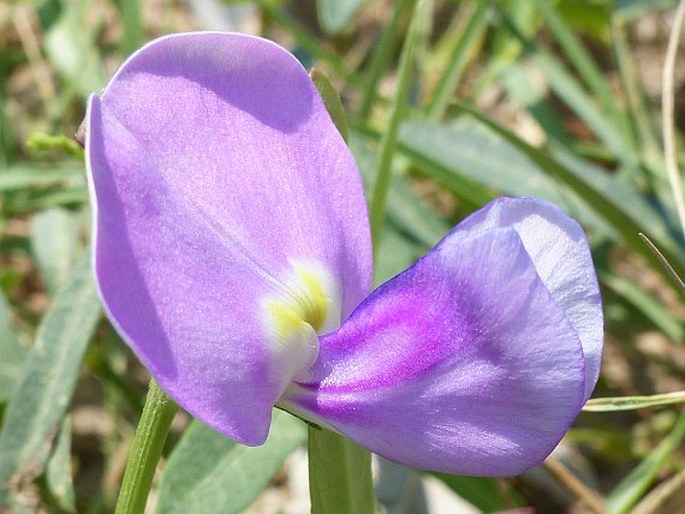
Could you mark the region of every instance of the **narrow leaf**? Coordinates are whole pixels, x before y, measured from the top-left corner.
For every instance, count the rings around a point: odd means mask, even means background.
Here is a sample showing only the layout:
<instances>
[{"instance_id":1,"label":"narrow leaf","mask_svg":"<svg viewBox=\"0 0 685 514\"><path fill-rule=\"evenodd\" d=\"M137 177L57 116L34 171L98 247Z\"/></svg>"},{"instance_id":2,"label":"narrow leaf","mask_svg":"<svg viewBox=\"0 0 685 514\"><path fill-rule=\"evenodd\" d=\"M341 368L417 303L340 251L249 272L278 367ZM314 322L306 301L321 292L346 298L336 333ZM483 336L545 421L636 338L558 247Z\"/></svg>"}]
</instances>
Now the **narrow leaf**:
<instances>
[{"instance_id":1,"label":"narrow leaf","mask_svg":"<svg viewBox=\"0 0 685 514\"><path fill-rule=\"evenodd\" d=\"M45 188L60 185L72 185L81 184L85 186L85 181L83 177L83 168L78 166L53 166L49 168L38 168L34 166L15 165L0 172L0 192L13 191L28 188Z\"/></svg>"},{"instance_id":2,"label":"narrow leaf","mask_svg":"<svg viewBox=\"0 0 685 514\"><path fill-rule=\"evenodd\" d=\"M484 512L504 511L509 507L502 500L500 490L494 479L483 477L474 477L458 476L441 473L432 473L459 496Z\"/></svg>"},{"instance_id":3,"label":"narrow leaf","mask_svg":"<svg viewBox=\"0 0 685 514\"><path fill-rule=\"evenodd\" d=\"M468 18L461 31L448 31L447 36L458 35L451 53L445 60L447 67L442 74L427 110L427 118L437 120L441 118L450 103L476 47L483 36L490 20L491 6L488 2L474 2L472 12L467 13Z\"/></svg>"},{"instance_id":4,"label":"narrow leaf","mask_svg":"<svg viewBox=\"0 0 685 514\"><path fill-rule=\"evenodd\" d=\"M97 52L98 47L95 43L95 32L87 28L93 24L86 23L86 17L91 9L92 0L83 2L64 2L59 19L52 25L45 35L44 40L44 46L50 62L54 67L64 78L69 86L68 90L74 90L85 96L94 91L99 91L105 83L106 72Z\"/></svg>"},{"instance_id":5,"label":"narrow leaf","mask_svg":"<svg viewBox=\"0 0 685 514\"><path fill-rule=\"evenodd\" d=\"M286 413L274 410L273 422L267 442L260 447L246 447L233 442L197 421L192 424L174 450L169 459L160 486L157 514L183 514L195 512L206 514L224 514L241 513L255 500L295 448L305 441L307 431L303 423Z\"/></svg>"},{"instance_id":6,"label":"narrow leaf","mask_svg":"<svg viewBox=\"0 0 685 514\"><path fill-rule=\"evenodd\" d=\"M377 500L387 514L429 514L427 500L422 478L415 470L391 462L379 457L377 462L379 470L374 489Z\"/></svg>"},{"instance_id":7,"label":"narrow leaf","mask_svg":"<svg viewBox=\"0 0 685 514\"><path fill-rule=\"evenodd\" d=\"M684 328L680 320L677 319L669 309L665 307L657 300L632 281L616 274L605 272L600 272L599 277L602 283L621 296L640 311L639 312L649 320L661 331L668 337L674 341L682 341L685 336Z\"/></svg>"},{"instance_id":8,"label":"narrow leaf","mask_svg":"<svg viewBox=\"0 0 685 514\"><path fill-rule=\"evenodd\" d=\"M40 212L33 217L31 224L31 247L39 269L49 292L54 295L64 286L83 249L83 245L79 243L81 220L79 214L56 208Z\"/></svg>"},{"instance_id":9,"label":"narrow leaf","mask_svg":"<svg viewBox=\"0 0 685 514\"><path fill-rule=\"evenodd\" d=\"M636 219L632 207L622 195L618 197L616 190L608 187L600 189L593 184L587 175L579 173L545 152L530 145L511 132L499 126L490 120L475 112L464 107L464 109L521 152L543 170L551 177L565 184L582 198L584 202L615 229L617 233L621 235L622 241L653 264L660 268L658 260L643 244L640 233L653 233L640 224L645 221ZM672 241L663 241L659 238L654 237L662 253L678 274L684 275L682 257L676 252ZM614 187L621 186L617 183Z\"/></svg>"},{"instance_id":10,"label":"narrow leaf","mask_svg":"<svg viewBox=\"0 0 685 514\"><path fill-rule=\"evenodd\" d=\"M534 0L535 6L544 18L546 27L553 33L568 58L600 103L602 110L619 130L623 131L623 139L627 145L631 145L631 138L630 125L625 115L620 109L615 94L598 65L578 39L572 28L567 25L563 17L554 6L546 0Z\"/></svg>"},{"instance_id":11,"label":"narrow leaf","mask_svg":"<svg viewBox=\"0 0 685 514\"><path fill-rule=\"evenodd\" d=\"M680 414L672 431L607 497L607 506L610 514L621 514L629 512L647 490L656 478L661 469L672 455L685 436L685 408Z\"/></svg>"},{"instance_id":12,"label":"narrow leaf","mask_svg":"<svg viewBox=\"0 0 685 514\"><path fill-rule=\"evenodd\" d=\"M71 438L72 434L70 418L65 417L58 435L54 450L47 464L46 475L46 482L50 492L57 502L60 508L71 513L75 511L75 494L73 486L71 459Z\"/></svg>"},{"instance_id":13,"label":"narrow leaf","mask_svg":"<svg viewBox=\"0 0 685 514\"><path fill-rule=\"evenodd\" d=\"M582 409L587 412L607 412L633 410L663 406L681 403L685 403L685 391L680 391L676 392L646 396L633 396L602 398L595 398L588 401Z\"/></svg>"},{"instance_id":14,"label":"narrow leaf","mask_svg":"<svg viewBox=\"0 0 685 514\"><path fill-rule=\"evenodd\" d=\"M323 100L325 106L334 124L345 141L348 141L348 131L347 116L337 91L329 78L324 72L317 68L313 68L309 74Z\"/></svg>"},{"instance_id":15,"label":"narrow leaf","mask_svg":"<svg viewBox=\"0 0 685 514\"><path fill-rule=\"evenodd\" d=\"M31 478L44 467L50 442L68 406L75 386L84 353L100 315L100 305L91 274L90 255L86 255L76 268L66 288L56 297L42 321L27 361L7 409L3 429L0 433L0 506L6 504L9 496L9 483L11 479Z\"/></svg>"},{"instance_id":16,"label":"narrow leaf","mask_svg":"<svg viewBox=\"0 0 685 514\"><path fill-rule=\"evenodd\" d=\"M669 514L683 511L685 507L685 471L684 469L661 484L647 495L644 498L639 504L634 507L631 514Z\"/></svg>"},{"instance_id":17,"label":"narrow leaf","mask_svg":"<svg viewBox=\"0 0 685 514\"><path fill-rule=\"evenodd\" d=\"M0 405L9 399L13 387L21 372L22 366L26 358L27 350L21 343L12 323L10 307L0 291L0 354L2 357L0 360Z\"/></svg>"}]
</instances>

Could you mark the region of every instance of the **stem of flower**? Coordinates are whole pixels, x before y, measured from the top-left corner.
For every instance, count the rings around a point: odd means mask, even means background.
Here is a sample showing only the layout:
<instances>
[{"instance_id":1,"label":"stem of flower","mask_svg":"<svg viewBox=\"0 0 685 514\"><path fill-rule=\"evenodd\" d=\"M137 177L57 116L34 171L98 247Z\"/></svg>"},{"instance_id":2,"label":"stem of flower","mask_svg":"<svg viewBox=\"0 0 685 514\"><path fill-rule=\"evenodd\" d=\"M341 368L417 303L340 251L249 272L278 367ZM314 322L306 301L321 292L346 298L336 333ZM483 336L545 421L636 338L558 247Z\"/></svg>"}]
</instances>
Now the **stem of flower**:
<instances>
[{"instance_id":1,"label":"stem of flower","mask_svg":"<svg viewBox=\"0 0 685 514\"><path fill-rule=\"evenodd\" d=\"M154 473L165 442L172 421L178 407L159 387L155 381L151 379L146 400L132 446L115 510L115 514L138 514L144 512Z\"/></svg>"},{"instance_id":2,"label":"stem of flower","mask_svg":"<svg viewBox=\"0 0 685 514\"><path fill-rule=\"evenodd\" d=\"M371 457L369 453L347 438L325 429L310 427L308 447L309 465L309 483L312 514L371 514L376 511L371 475Z\"/></svg>"}]
</instances>

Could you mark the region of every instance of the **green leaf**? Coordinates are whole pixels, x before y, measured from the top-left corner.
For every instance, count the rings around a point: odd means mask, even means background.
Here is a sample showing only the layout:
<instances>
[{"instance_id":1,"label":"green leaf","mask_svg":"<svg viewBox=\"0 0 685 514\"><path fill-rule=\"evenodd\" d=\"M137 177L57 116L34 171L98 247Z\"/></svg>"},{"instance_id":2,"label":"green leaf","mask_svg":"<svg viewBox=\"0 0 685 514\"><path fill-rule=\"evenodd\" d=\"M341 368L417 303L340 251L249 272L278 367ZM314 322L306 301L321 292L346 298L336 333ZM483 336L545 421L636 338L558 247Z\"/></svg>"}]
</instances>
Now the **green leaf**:
<instances>
[{"instance_id":1,"label":"green leaf","mask_svg":"<svg viewBox=\"0 0 685 514\"><path fill-rule=\"evenodd\" d=\"M54 450L48 461L46 471L46 481L48 489L57 502L60 508L71 513L75 511L75 494L73 486L71 459L71 437L72 435L70 417L65 417L58 435Z\"/></svg>"},{"instance_id":2,"label":"green leaf","mask_svg":"<svg viewBox=\"0 0 685 514\"><path fill-rule=\"evenodd\" d=\"M582 409L587 412L610 412L651 408L681 403L685 403L685 391L645 396L633 396L602 398L595 398L588 401Z\"/></svg>"},{"instance_id":3,"label":"green leaf","mask_svg":"<svg viewBox=\"0 0 685 514\"><path fill-rule=\"evenodd\" d=\"M425 158L441 163L442 167L457 176L465 176L511 195L537 196L561 205L571 215L579 219L582 223L602 230L630 247L661 271L661 265L639 237L640 232L648 234L677 272L683 276L683 258L662 219L629 184L602 173L593 173L590 165L579 165L579 160L567 154L557 156L529 145L514 134L479 114L464 108L479 123L461 119L453 124L410 123L404 125L401 138L404 147ZM447 186L458 187L460 182L456 181Z\"/></svg>"},{"instance_id":4,"label":"green leaf","mask_svg":"<svg viewBox=\"0 0 685 514\"><path fill-rule=\"evenodd\" d=\"M434 211L427 206L410 187L405 177L393 173L387 203L387 222L395 228L395 232L404 234L415 244L430 249L448 232L451 226ZM377 156L364 137L358 130L353 130L350 135L349 146L354 155L360 169L364 183L368 185L372 182L375 169ZM391 248L387 251L392 251L393 243L387 243ZM382 245L380 254L384 253Z\"/></svg>"},{"instance_id":5,"label":"green leaf","mask_svg":"<svg viewBox=\"0 0 685 514\"><path fill-rule=\"evenodd\" d=\"M374 269L374 284L378 285L401 272L412 264L446 234L450 226L432 210L426 207L410 188L402 176L393 176L388 194L387 215L381 235L382 243L376 257ZM359 132L356 130L351 133L349 144L358 164L365 184L369 184L372 180L376 165L376 156Z\"/></svg>"},{"instance_id":6,"label":"green leaf","mask_svg":"<svg viewBox=\"0 0 685 514\"><path fill-rule=\"evenodd\" d=\"M590 2L586 0L559 0L556 4L556 8L560 15L568 25L576 33L583 37L589 37L591 40L603 42L611 38L610 30L611 32L610 16L615 0L594 0Z\"/></svg>"},{"instance_id":7,"label":"green leaf","mask_svg":"<svg viewBox=\"0 0 685 514\"><path fill-rule=\"evenodd\" d=\"M26 195L16 195L20 198L13 197L5 203L6 211L16 214L24 214L59 207L80 207L87 203L88 199L87 191L83 188L79 187L52 191L50 190L31 192Z\"/></svg>"},{"instance_id":8,"label":"green leaf","mask_svg":"<svg viewBox=\"0 0 685 514\"><path fill-rule=\"evenodd\" d=\"M5 415L3 430L0 434L0 505L7 504L10 480L30 479L42 470L47 456L47 451L70 401L76 382L84 353L100 315L100 304L93 281L89 253L79 264L66 287L54 300L42 321L22 374L16 385Z\"/></svg>"},{"instance_id":9,"label":"green leaf","mask_svg":"<svg viewBox=\"0 0 685 514\"><path fill-rule=\"evenodd\" d=\"M74 213L63 209L55 208L38 213L33 218L31 224L31 243L32 251L41 274L49 292L54 296L66 283L72 270L83 250L83 244L79 241L82 225L82 216L78 213Z\"/></svg>"},{"instance_id":10,"label":"green leaf","mask_svg":"<svg viewBox=\"0 0 685 514\"><path fill-rule=\"evenodd\" d=\"M92 92L98 91L104 86L107 76L102 61L97 53L98 46L95 42L95 35L93 31L88 29L91 24L87 23L86 16L90 15L92 0L82 2L63 2L63 8L59 18L46 33L44 40L45 49L50 62L65 79L70 89L86 96Z\"/></svg>"},{"instance_id":11,"label":"green leaf","mask_svg":"<svg viewBox=\"0 0 685 514\"><path fill-rule=\"evenodd\" d=\"M444 36L453 40L449 42L452 47L450 54L442 58L446 68L440 75L440 79L436 87L427 110L427 117L432 120L439 120L443 115L460 83L467 65L472 58L476 48L483 38L491 17L491 6L489 2L480 1L466 5L465 10L466 20L459 18L460 26L455 30L448 30Z\"/></svg>"},{"instance_id":12,"label":"green leaf","mask_svg":"<svg viewBox=\"0 0 685 514\"><path fill-rule=\"evenodd\" d=\"M501 493L495 481L491 478L479 477L456 476L444 473L432 473L459 496L484 512L488 512L503 511L512 507L511 505L506 505L501 498Z\"/></svg>"},{"instance_id":13,"label":"green leaf","mask_svg":"<svg viewBox=\"0 0 685 514\"><path fill-rule=\"evenodd\" d=\"M29 188L50 188L58 186L72 186L81 185L85 188L85 181L83 167L74 165L43 167L41 168L33 166L21 165L16 165L4 170L0 174L0 192L14 191Z\"/></svg>"},{"instance_id":14,"label":"green leaf","mask_svg":"<svg viewBox=\"0 0 685 514\"><path fill-rule=\"evenodd\" d=\"M670 434L607 496L607 506L609 514L621 514L629 512L647 490L656 478L662 468L678 447L685 436L685 408L680 414Z\"/></svg>"},{"instance_id":15,"label":"green leaf","mask_svg":"<svg viewBox=\"0 0 685 514\"><path fill-rule=\"evenodd\" d=\"M429 514L425 489L421 475L415 470L386 460L379 456L376 460L378 467L378 471L374 488L377 501L383 507L385 514Z\"/></svg>"},{"instance_id":16,"label":"green leaf","mask_svg":"<svg viewBox=\"0 0 685 514\"><path fill-rule=\"evenodd\" d=\"M325 106L333 122L344 140L347 141L349 133L348 131L347 116L338 93L328 76L324 72L317 68L313 68L310 73L310 76L321 96Z\"/></svg>"},{"instance_id":17,"label":"green leaf","mask_svg":"<svg viewBox=\"0 0 685 514\"><path fill-rule=\"evenodd\" d=\"M635 157L635 149L630 128L627 124L626 118L621 111L607 92L604 82L594 69L594 65L587 55L575 41L572 35L566 34L565 42L572 48L571 52L576 59L576 63L586 75L593 86L600 91L598 93L604 101L604 105L599 105L595 96L589 94L577 78L556 55L537 44L525 35L526 27L516 23L514 19L504 14L505 24L524 46L530 59L541 71L541 76L560 99L565 102L607 147L620 159L629 160ZM555 20L559 20L552 9L544 9ZM554 27L558 29L564 24L561 22Z\"/></svg>"},{"instance_id":18,"label":"green leaf","mask_svg":"<svg viewBox=\"0 0 685 514\"><path fill-rule=\"evenodd\" d=\"M126 57L137 50L144 43L144 29L142 19L142 3L138 0L120 0L117 2L120 13L120 17L123 27L123 36L121 40L121 51L123 56Z\"/></svg>"},{"instance_id":19,"label":"green leaf","mask_svg":"<svg viewBox=\"0 0 685 514\"><path fill-rule=\"evenodd\" d=\"M416 0L399 0L394 3L392 11L383 24L380 36L377 40L372 53L366 74L361 103L358 112L359 117L364 120L368 119L378 95L379 84L389 68L393 65L394 53L397 43L404 35L401 24L406 18L408 13L412 12Z\"/></svg>"},{"instance_id":20,"label":"green leaf","mask_svg":"<svg viewBox=\"0 0 685 514\"><path fill-rule=\"evenodd\" d=\"M514 63L505 70L502 76L502 84L509 96L528 111L543 130L546 138L568 148L572 148L572 141L556 111L547 100L547 92L545 87L531 78L530 67L519 63Z\"/></svg>"},{"instance_id":21,"label":"green leaf","mask_svg":"<svg viewBox=\"0 0 685 514\"><path fill-rule=\"evenodd\" d=\"M4 86L0 90L0 169L6 169L11 158L15 151L16 142L13 137L13 132L10 120L12 119L8 111L6 99L8 95L4 91ZM0 83L6 84L6 77L9 70L9 65L0 54Z\"/></svg>"},{"instance_id":22,"label":"green leaf","mask_svg":"<svg viewBox=\"0 0 685 514\"><path fill-rule=\"evenodd\" d=\"M644 242L639 234L648 234L678 275L685 275L683 266L684 262L679 246L670 235L661 218L648 207L643 197L628 184L599 173L590 173L586 167L578 167L571 164L574 159L570 155L563 159L530 145L514 134L474 111L464 109L527 157L558 183L563 183L583 200L599 217L606 222L619 234L623 242L661 271L661 264Z\"/></svg>"},{"instance_id":23,"label":"green leaf","mask_svg":"<svg viewBox=\"0 0 685 514\"><path fill-rule=\"evenodd\" d=\"M673 313L632 281L621 276L610 273L600 273L600 279L603 284L624 298L633 305L662 332L673 341L682 341L685 336L684 328L681 322L674 317Z\"/></svg>"},{"instance_id":24,"label":"green leaf","mask_svg":"<svg viewBox=\"0 0 685 514\"><path fill-rule=\"evenodd\" d=\"M601 227L602 223L579 199L562 188L531 160L488 128L470 118L461 118L453 123L410 122L403 124L400 140L410 156L422 170L457 194L472 181L512 196L534 196L554 202L592 226ZM433 166L425 166L426 161Z\"/></svg>"},{"instance_id":25,"label":"green leaf","mask_svg":"<svg viewBox=\"0 0 685 514\"><path fill-rule=\"evenodd\" d=\"M410 90L419 40L426 23L429 12L427 2L418 2L414 6L408 32L403 45L398 66L396 91L391 104L387 125L382 135L379 146L379 157L369 202L369 220L372 238L374 255L378 252L388 193L391 183L393 160L397 146L401 122L404 117Z\"/></svg>"},{"instance_id":26,"label":"green leaf","mask_svg":"<svg viewBox=\"0 0 685 514\"><path fill-rule=\"evenodd\" d=\"M681 470L680 472L666 480L644 497L640 503L632 510L633 514L668 514L681 511L685 505L685 470Z\"/></svg>"},{"instance_id":27,"label":"green leaf","mask_svg":"<svg viewBox=\"0 0 685 514\"><path fill-rule=\"evenodd\" d=\"M317 11L319 22L326 33L333 34L341 32L351 20L354 15L365 2L367 0L317 0Z\"/></svg>"},{"instance_id":28,"label":"green leaf","mask_svg":"<svg viewBox=\"0 0 685 514\"><path fill-rule=\"evenodd\" d=\"M563 17L548 0L533 0L538 10L542 15L545 21L545 26L552 32L564 51L565 55L575 68L580 76L590 89L599 102L603 113L611 120L618 130L622 132L622 138L627 146L633 146L631 127L624 113L619 106L615 93L611 88L602 71L591 55L580 42L577 36L567 24ZM600 11L605 13L609 10L600 9Z\"/></svg>"},{"instance_id":29,"label":"green leaf","mask_svg":"<svg viewBox=\"0 0 685 514\"><path fill-rule=\"evenodd\" d=\"M415 244L408 238L406 234L401 233L394 223L386 221L381 236L381 245L376 257L373 280L374 285L380 285L405 270L425 253L425 249Z\"/></svg>"},{"instance_id":30,"label":"green leaf","mask_svg":"<svg viewBox=\"0 0 685 514\"><path fill-rule=\"evenodd\" d=\"M12 323L10 308L3 294L0 292L0 354L2 357L0 360L0 404L5 403L9 398L13 387L21 372L27 353L27 349L21 343Z\"/></svg>"},{"instance_id":31,"label":"green leaf","mask_svg":"<svg viewBox=\"0 0 685 514\"><path fill-rule=\"evenodd\" d=\"M305 441L307 430L301 421L281 411L274 411L272 427L266 443L258 447L246 447L232 441L197 421L192 424L171 454L160 485L156 514L185 514L193 512L208 514L227 514L243 512L259 495L295 448Z\"/></svg>"}]
</instances>

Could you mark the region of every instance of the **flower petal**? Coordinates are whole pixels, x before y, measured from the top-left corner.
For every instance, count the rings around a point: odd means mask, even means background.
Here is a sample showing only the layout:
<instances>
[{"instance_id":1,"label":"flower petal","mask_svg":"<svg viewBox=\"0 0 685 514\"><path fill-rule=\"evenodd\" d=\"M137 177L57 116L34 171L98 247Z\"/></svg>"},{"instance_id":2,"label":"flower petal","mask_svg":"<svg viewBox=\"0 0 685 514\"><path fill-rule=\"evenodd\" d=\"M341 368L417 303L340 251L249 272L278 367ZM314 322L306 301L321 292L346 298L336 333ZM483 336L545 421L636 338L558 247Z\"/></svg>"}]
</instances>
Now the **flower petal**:
<instances>
[{"instance_id":1,"label":"flower petal","mask_svg":"<svg viewBox=\"0 0 685 514\"><path fill-rule=\"evenodd\" d=\"M321 338L320 353L310 381L290 386L282 403L285 408L344 434L387 459L414 467L468 475L514 475L540 462L551 452L580 410L584 389L584 358L577 334L540 278L515 229L499 228L473 235L454 230L437 247L409 269L377 289L337 331Z\"/></svg>"},{"instance_id":2,"label":"flower petal","mask_svg":"<svg viewBox=\"0 0 685 514\"><path fill-rule=\"evenodd\" d=\"M589 398L595 386L599 376L603 343L603 315L601 297L589 247L584 233L579 224L554 205L545 201L531 198L499 198L460 223L456 230L463 234L475 234L498 227L513 227L518 233L541 279L578 333L583 346L586 364L585 399Z\"/></svg>"},{"instance_id":3,"label":"flower petal","mask_svg":"<svg viewBox=\"0 0 685 514\"><path fill-rule=\"evenodd\" d=\"M302 276L332 308L315 310L322 323L330 323L330 312L337 312L344 320L368 292L371 272L370 237L360 178L350 152L338 134L305 70L288 52L267 40L238 34L198 33L165 37L146 46L126 62L101 95L90 98L86 150L94 209L95 266L99 290L111 320L165 390L191 413L218 430L246 444L260 444L266 437L272 407L289 382L315 359L317 348L315 330L301 320L272 320L279 312L300 313L288 305L290 296L300 294L296 277Z\"/></svg>"}]
</instances>

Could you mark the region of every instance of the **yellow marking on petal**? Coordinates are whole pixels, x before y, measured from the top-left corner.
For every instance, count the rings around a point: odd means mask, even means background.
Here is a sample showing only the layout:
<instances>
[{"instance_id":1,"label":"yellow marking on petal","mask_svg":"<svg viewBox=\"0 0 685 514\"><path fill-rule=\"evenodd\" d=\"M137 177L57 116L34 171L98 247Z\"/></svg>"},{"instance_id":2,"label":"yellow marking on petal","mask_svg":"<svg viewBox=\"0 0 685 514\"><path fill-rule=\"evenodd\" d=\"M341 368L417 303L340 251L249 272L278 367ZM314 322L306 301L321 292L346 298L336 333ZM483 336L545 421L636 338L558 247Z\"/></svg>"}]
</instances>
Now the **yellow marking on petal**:
<instances>
[{"instance_id":1,"label":"yellow marking on petal","mask_svg":"<svg viewBox=\"0 0 685 514\"><path fill-rule=\"evenodd\" d=\"M270 315L275 326L275 330L281 338L286 338L291 335L302 330L303 326L306 322L296 308L285 302L278 300L265 301L265 307Z\"/></svg>"},{"instance_id":2,"label":"yellow marking on petal","mask_svg":"<svg viewBox=\"0 0 685 514\"><path fill-rule=\"evenodd\" d=\"M271 343L271 349L274 353L274 370L288 382L299 376L311 367L318 355L318 335L335 329L340 325L339 294L335 279L320 264L290 261L292 268L289 274L282 279L282 289L263 298L261 304L264 326Z\"/></svg>"},{"instance_id":3,"label":"yellow marking on petal","mask_svg":"<svg viewBox=\"0 0 685 514\"><path fill-rule=\"evenodd\" d=\"M295 272L301 283L305 294L300 298L302 302L302 319L311 325L318 334L326 319L328 308L330 301L326 296L323 286L319 278L313 273L302 265L294 265Z\"/></svg>"}]
</instances>

